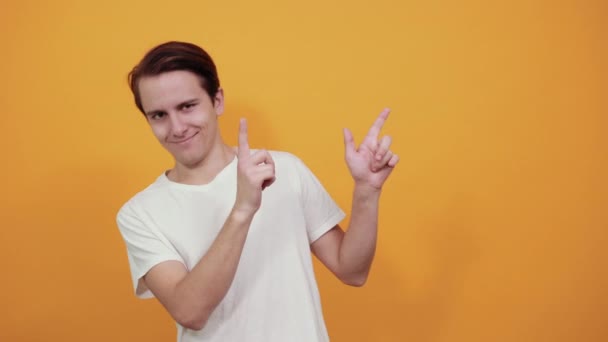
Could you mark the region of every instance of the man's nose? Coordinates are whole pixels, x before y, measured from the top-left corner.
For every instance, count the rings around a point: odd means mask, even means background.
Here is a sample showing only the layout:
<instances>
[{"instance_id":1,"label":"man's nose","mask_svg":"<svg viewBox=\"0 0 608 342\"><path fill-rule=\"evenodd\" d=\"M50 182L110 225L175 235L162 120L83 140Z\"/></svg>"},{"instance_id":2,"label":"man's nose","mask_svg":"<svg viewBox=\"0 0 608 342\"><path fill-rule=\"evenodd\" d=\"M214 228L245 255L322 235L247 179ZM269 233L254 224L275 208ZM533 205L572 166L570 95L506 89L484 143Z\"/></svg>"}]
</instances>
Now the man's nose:
<instances>
[{"instance_id":1,"label":"man's nose","mask_svg":"<svg viewBox=\"0 0 608 342\"><path fill-rule=\"evenodd\" d=\"M171 127L171 134L175 136L183 136L185 133L187 129L187 125L185 124L177 113L174 113L169 115Z\"/></svg>"}]
</instances>

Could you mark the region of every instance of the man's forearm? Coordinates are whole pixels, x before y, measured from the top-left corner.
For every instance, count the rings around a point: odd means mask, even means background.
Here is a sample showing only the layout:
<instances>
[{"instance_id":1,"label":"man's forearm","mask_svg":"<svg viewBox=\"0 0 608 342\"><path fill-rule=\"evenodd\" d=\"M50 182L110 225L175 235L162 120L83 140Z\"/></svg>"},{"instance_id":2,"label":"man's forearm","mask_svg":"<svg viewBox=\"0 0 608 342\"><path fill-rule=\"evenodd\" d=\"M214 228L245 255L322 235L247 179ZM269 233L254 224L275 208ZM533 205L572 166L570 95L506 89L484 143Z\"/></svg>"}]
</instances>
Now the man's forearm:
<instances>
[{"instance_id":1,"label":"man's forearm","mask_svg":"<svg viewBox=\"0 0 608 342\"><path fill-rule=\"evenodd\" d=\"M359 185L355 185L353 197L350 223L341 243L339 255L340 267L341 273L343 277L355 279L355 283L360 283L366 279L370 269L376 249L378 218L378 210L380 190L370 187Z\"/></svg>"},{"instance_id":2,"label":"man's forearm","mask_svg":"<svg viewBox=\"0 0 608 342\"><path fill-rule=\"evenodd\" d=\"M177 302L181 304L185 322L193 328L202 328L209 316L225 296L234 278L251 222L253 215L247 214L233 210L228 217L216 239L207 252L194 268L176 285L175 292Z\"/></svg>"}]
</instances>

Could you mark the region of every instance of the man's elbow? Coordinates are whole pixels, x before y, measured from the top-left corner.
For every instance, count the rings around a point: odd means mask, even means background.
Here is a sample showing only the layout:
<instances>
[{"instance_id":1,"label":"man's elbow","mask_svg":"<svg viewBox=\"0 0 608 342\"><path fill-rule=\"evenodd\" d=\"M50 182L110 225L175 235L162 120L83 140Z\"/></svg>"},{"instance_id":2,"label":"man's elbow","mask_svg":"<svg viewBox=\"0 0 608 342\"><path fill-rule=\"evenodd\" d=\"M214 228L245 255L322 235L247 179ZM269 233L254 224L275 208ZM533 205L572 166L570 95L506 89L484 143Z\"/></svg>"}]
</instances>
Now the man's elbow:
<instances>
[{"instance_id":1,"label":"man's elbow","mask_svg":"<svg viewBox=\"0 0 608 342\"><path fill-rule=\"evenodd\" d=\"M197 331L202 330L205 326L209 317L208 315L195 312L182 312L176 314L174 318L178 324L188 329Z\"/></svg>"},{"instance_id":2,"label":"man's elbow","mask_svg":"<svg viewBox=\"0 0 608 342\"><path fill-rule=\"evenodd\" d=\"M203 329L206 323L206 321L200 320L181 320L183 321L178 321L179 324L185 328L192 330L198 331Z\"/></svg>"},{"instance_id":3,"label":"man's elbow","mask_svg":"<svg viewBox=\"0 0 608 342\"><path fill-rule=\"evenodd\" d=\"M367 280L368 276L368 274L352 274L354 275L349 275L340 277L340 279L344 284L355 287L360 287L364 286Z\"/></svg>"}]
</instances>

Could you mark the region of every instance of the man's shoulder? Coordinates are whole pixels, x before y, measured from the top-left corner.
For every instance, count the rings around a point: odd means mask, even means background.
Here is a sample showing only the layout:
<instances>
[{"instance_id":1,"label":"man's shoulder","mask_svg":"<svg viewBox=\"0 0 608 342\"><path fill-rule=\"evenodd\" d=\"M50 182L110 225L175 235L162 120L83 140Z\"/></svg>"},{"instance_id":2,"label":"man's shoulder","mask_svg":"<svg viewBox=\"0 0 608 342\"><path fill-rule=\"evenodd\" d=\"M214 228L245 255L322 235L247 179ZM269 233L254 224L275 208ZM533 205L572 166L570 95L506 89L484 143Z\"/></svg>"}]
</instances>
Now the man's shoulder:
<instances>
[{"instance_id":1,"label":"man's shoulder","mask_svg":"<svg viewBox=\"0 0 608 342\"><path fill-rule=\"evenodd\" d=\"M293 152L286 151L282 150L269 150L268 152L270 153L274 161L277 172L286 172L289 174L293 174L294 176L308 173L310 171L307 165L302 157Z\"/></svg>"},{"instance_id":2,"label":"man's shoulder","mask_svg":"<svg viewBox=\"0 0 608 342\"><path fill-rule=\"evenodd\" d=\"M164 196L163 191L167 188L165 179L162 174L151 183L141 189L125 201L118 211L117 215L119 216L124 214L128 212L132 212L143 203L145 203L155 199L161 198Z\"/></svg>"},{"instance_id":3,"label":"man's shoulder","mask_svg":"<svg viewBox=\"0 0 608 342\"><path fill-rule=\"evenodd\" d=\"M283 150L267 150L271 155L274 159L287 160L287 161L299 158L296 155L291 152Z\"/></svg>"}]
</instances>

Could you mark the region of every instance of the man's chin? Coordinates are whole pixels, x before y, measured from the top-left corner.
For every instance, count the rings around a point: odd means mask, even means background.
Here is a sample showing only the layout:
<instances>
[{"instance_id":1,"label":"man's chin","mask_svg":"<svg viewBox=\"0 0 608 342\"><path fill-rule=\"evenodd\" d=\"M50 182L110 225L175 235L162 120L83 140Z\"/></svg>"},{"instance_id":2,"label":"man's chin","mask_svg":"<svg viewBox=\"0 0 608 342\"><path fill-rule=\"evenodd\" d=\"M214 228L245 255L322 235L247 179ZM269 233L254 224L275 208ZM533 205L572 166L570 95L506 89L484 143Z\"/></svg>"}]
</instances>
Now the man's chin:
<instances>
[{"instance_id":1,"label":"man's chin","mask_svg":"<svg viewBox=\"0 0 608 342\"><path fill-rule=\"evenodd\" d=\"M192 156L178 156L180 157L175 157L176 164L180 166L181 167L189 169L194 168L198 165L200 164L201 160L200 158L196 158Z\"/></svg>"}]
</instances>

